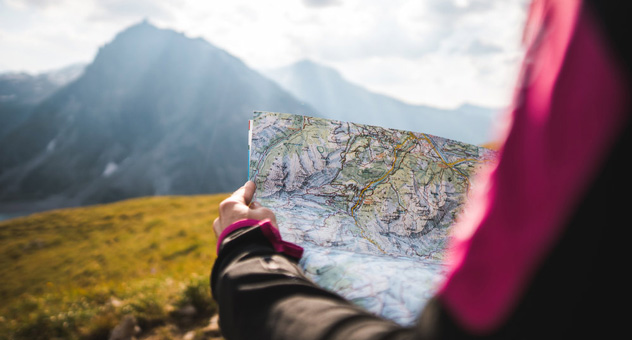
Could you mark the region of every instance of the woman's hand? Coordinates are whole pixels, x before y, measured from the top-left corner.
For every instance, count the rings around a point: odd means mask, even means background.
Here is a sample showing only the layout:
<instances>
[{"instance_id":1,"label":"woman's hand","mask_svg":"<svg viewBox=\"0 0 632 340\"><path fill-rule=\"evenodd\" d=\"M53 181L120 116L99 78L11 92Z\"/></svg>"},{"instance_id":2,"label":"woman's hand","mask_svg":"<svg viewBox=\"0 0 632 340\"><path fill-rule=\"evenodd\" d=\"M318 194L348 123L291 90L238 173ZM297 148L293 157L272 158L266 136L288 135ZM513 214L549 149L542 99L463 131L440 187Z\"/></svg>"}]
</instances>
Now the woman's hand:
<instances>
[{"instance_id":1,"label":"woman's hand","mask_svg":"<svg viewBox=\"0 0 632 340\"><path fill-rule=\"evenodd\" d=\"M214 220L213 227L215 233L218 238L222 231L235 222L244 219L253 219L260 220L269 219L274 227L278 228L274 213L269 209L263 207L257 202L253 202L252 200L256 187L254 182L248 180L245 185L236 190L232 195L219 204L219 217Z\"/></svg>"}]
</instances>

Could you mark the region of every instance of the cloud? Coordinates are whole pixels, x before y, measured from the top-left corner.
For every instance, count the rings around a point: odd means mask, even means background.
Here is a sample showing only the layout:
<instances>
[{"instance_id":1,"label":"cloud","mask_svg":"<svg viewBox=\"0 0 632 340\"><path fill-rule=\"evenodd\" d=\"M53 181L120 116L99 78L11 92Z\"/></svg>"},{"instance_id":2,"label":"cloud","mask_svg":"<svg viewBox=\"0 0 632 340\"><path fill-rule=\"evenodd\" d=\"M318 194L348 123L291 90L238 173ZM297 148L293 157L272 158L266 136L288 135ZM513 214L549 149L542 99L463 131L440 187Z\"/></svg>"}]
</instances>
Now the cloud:
<instances>
[{"instance_id":1,"label":"cloud","mask_svg":"<svg viewBox=\"0 0 632 340\"><path fill-rule=\"evenodd\" d=\"M145 17L160 27L174 29L192 37L201 37L241 59L252 68L273 68L306 58L337 67L349 80L374 90L391 94L411 102L436 103L442 92L446 104L474 97L493 103L494 90L510 85L505 79L518 59L517 47L527 0L277 0L270 2L246 0L135 0L0 0L0 52L0 70L24 69L33 71L62 66L71 62L91 60L100 45L108 42L120 31ZM466 85L476 84L476 89L468 91Z\"/></svg>"},{"instance_id":2,"label":"cloud","mask_svg":"<svg viewBox=\"0 0 632 340\"><path fill-rule=\"evenodd\" d=\"M40 14L55 17L60 20L65 17L73 18L73 21L80 22L86 19L89 21L110 22L129 22L130 17L136 20L143 18L147 18L167 20L172 19L172 15L175 11L180 9L186 0L136 0L132 1L126 0L1 0L0 4L5 3L8 8L32 14Z\"/></svg>"},{"instance_id":3,"label":"cloud","mask_svg":"<svg viewBox=\"0 0 632 340\"><path fill-rule=\"evenodd\" d=\"M95 3L95 11L91 17L98 20L102 20L106 21L123 19L128 18L147 18L169 20L173 19L173 10L184 3L179 0L164 0L160 1L148 0L136 0L132 1L126 0L93 0Z\"/></svg>"},{"instance_id":4,"label":"cloud","mask_svg":"<svg viewBox=\"0 0 632 340\"><path fill-rule=\"evenodd\" d=\"M341 0L303 0L303 4L308 7L323 7L336 6L341 4Z\"/></svg>"},{"instance_id":5,"label":"cloud","mask_svg":"<svg viewBox=\"0 0 632 340\"><path fill-rule=\"evenodd\" d=\"M466 47L471 45L471 52L482 53L484 48L486 53L506 49L507 41L513 41L514 36L503 36L506 26L512 24L511 20L516 18L514 14L507 16L507 12L513 11L517 4L527 0L428 0L422 1L392 0L388 2L371 0L357 1L350 0L343 3L340 7L324 12L314 12L317 18L311 22L296 22L294 29L285 33L295 47L308 57L337 61L369 58L392 57L400 57L408 59L418 59L429 53L437 53L443 50L467 53Z\"/></svg>"},{"instance_id":6,"label":"cloud","mask_svg":"<svg viewBox=\"0 0 632 340\"><path fill-rule=\"evenodd\" d=\"M465 1L435 0L417 1L391 0L387 6L367 0L360 7L348 8L350 14L356 11L359 15L373 11L369 20L336 21L331 12L327 13L329 21L341 25L332 30L329 26L321 27L321 33L308 39L296 32L292 42L307 55L334 66L340 70L347 79L378 92L384 93L412 103L454 107L466 102L492 106L504 106L509 101L521 54L520 37L527 0L505 0Z\"/></svg>"},{"instance_id":7,"label":"cloud","mask_svg":"<svg viewBox=\"0 0 632 340\"><path fill-rule=\"evenodd\" d=\"M504 50L502 48L494 44L482 41L479 39L474 39L465 50L465 54L478 55L482 55L500 53Z\"/></svg>"},{"instance_id":8,"label":"cloud","mask_svg":"<svg viewBox=\"0 0 632 340\"><path fill-rule=\"evenodd\" d=\"M11 7L20 9L37 8L46 8L54 4L60 3L59 1L51 0L6 0L7 5L11 6Z\"/></svg>"}]
</instances>

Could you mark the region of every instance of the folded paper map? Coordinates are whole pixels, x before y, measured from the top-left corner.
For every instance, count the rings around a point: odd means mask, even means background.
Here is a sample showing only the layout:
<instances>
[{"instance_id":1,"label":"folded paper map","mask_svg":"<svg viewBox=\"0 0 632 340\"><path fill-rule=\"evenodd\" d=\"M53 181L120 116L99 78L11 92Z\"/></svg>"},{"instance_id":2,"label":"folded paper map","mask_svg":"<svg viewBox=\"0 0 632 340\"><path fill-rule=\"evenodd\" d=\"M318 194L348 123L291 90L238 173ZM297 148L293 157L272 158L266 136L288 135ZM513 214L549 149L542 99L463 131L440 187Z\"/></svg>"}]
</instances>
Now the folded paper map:
<instances>
[{"instance_id":1,"label":"folded paper map","mask_svg":"<svg viewBox=\"0 0 632 340\"><path fill-rule=\"evenodd\" d=\"M249 179L257 183L256 200L274 212L283 238L306 248L300 263L305 273L320 286L333 291L374 313L406 325L412 324L443 278L443 255L451 227L460 211L470 189L472 176L480 166L495 159L494 151L481 147L421 133L283 113L255 112L250 124L249 141Z\"/></svg>"}]
</instances>

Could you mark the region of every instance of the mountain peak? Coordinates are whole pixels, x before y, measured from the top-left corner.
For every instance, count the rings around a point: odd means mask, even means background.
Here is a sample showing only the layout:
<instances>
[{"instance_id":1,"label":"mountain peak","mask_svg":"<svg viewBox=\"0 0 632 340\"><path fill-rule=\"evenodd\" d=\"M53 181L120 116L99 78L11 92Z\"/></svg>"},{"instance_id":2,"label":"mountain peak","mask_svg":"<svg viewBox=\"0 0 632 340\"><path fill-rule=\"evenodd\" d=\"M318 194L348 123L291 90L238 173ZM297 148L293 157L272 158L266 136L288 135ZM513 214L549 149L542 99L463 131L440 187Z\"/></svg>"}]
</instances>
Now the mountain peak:
<instances>
[{"instance_id":1,"label":"mountain peak","mask_svg":"<svg viewBox=\"0 0 632 340\"><path fill-rule=\"evenodd\" d=\"M85 76L100 81L109 80L112 91L117 91L134 85L140 78L166 70L176 73L178 68L195 74L195 67L201 68L206 66L208 61L219 59L232 64L238 60L205 40L188 38L184 33L155 26L147 18L139 22L128 27L116 35L114 39L100 48L94 61L86 70Z\"/></svg>"},{"instance_id":2,"label":"mountain peak","mask_svg":"<svg viewBox=\"0 0 632 340\"><path fill-rule=\"evenodd\" d=\"M132 25L125 29L121 32L119 33L123 33L129 31L143 29L147 30L148 29L159 30L158 26L153 25L148 18L143 18L142 20Z\"/></svg>"},{"instance_id":3,"label":"mountain peak","mask_svg":"<svg viewBox=\"0 0 632 340\"><path fill-rule=\"evenodd\" d=\"M240 185L245 164L247 131L242 124L251 118L254 110L281 112L315 112L271 81L248 67L237 58L200 38L192 39L182 33L154 26L147 19L127 28L99 50L95 59L77 80L68 84L38 103L28 107L28 115L15 113L10 123L0 114L0 135L3 145L15 145L20 147L1 149L0 159L0 208L15 201L34 202L44 199L47 207L107 202L133 196L225 192ZM49 196L59 200L47 200Z\"/></svg>"},{"instance_id":4,"label":"mountain peak","mask_svg":"<svg viewBox=\"0 0 632 340\"><path fill-rule=\"evenodd\" d=\"M162 29L152 24L146 17L140 21L134 24L133 24L117 34L113 42L120 39L141 39L148 36L152 35L165 34L178 34L178 32L166 29Z\"/></svg>"}]
</instances>

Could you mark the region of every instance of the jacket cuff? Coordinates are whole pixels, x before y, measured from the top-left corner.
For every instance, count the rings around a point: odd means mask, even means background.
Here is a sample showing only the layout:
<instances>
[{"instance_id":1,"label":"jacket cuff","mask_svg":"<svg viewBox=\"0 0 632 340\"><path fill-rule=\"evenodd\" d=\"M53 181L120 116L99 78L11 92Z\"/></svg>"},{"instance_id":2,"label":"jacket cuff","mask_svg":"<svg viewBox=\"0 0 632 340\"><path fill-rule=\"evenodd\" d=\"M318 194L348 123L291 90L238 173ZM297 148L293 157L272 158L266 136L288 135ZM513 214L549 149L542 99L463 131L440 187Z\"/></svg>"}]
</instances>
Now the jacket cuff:
<instances>
[{"instance_id":1,"label":"jacket cuff","mask_svg":"<svg viewBox=\"0 0 632 340\"><path fill-rule=\"evenodd\" d=\"M262 234L272 246L277 253L281 253L296 259L301 259L303 252L303 248L295 244L283 240L277 228L272 225L269 219L262 220L248 219L245 219L234 222L222 231L217 241L217 253L218 255L223 246L224 242L228 236L237 230L249 227L258 227Z\"/></svg>"}]
</instances>

